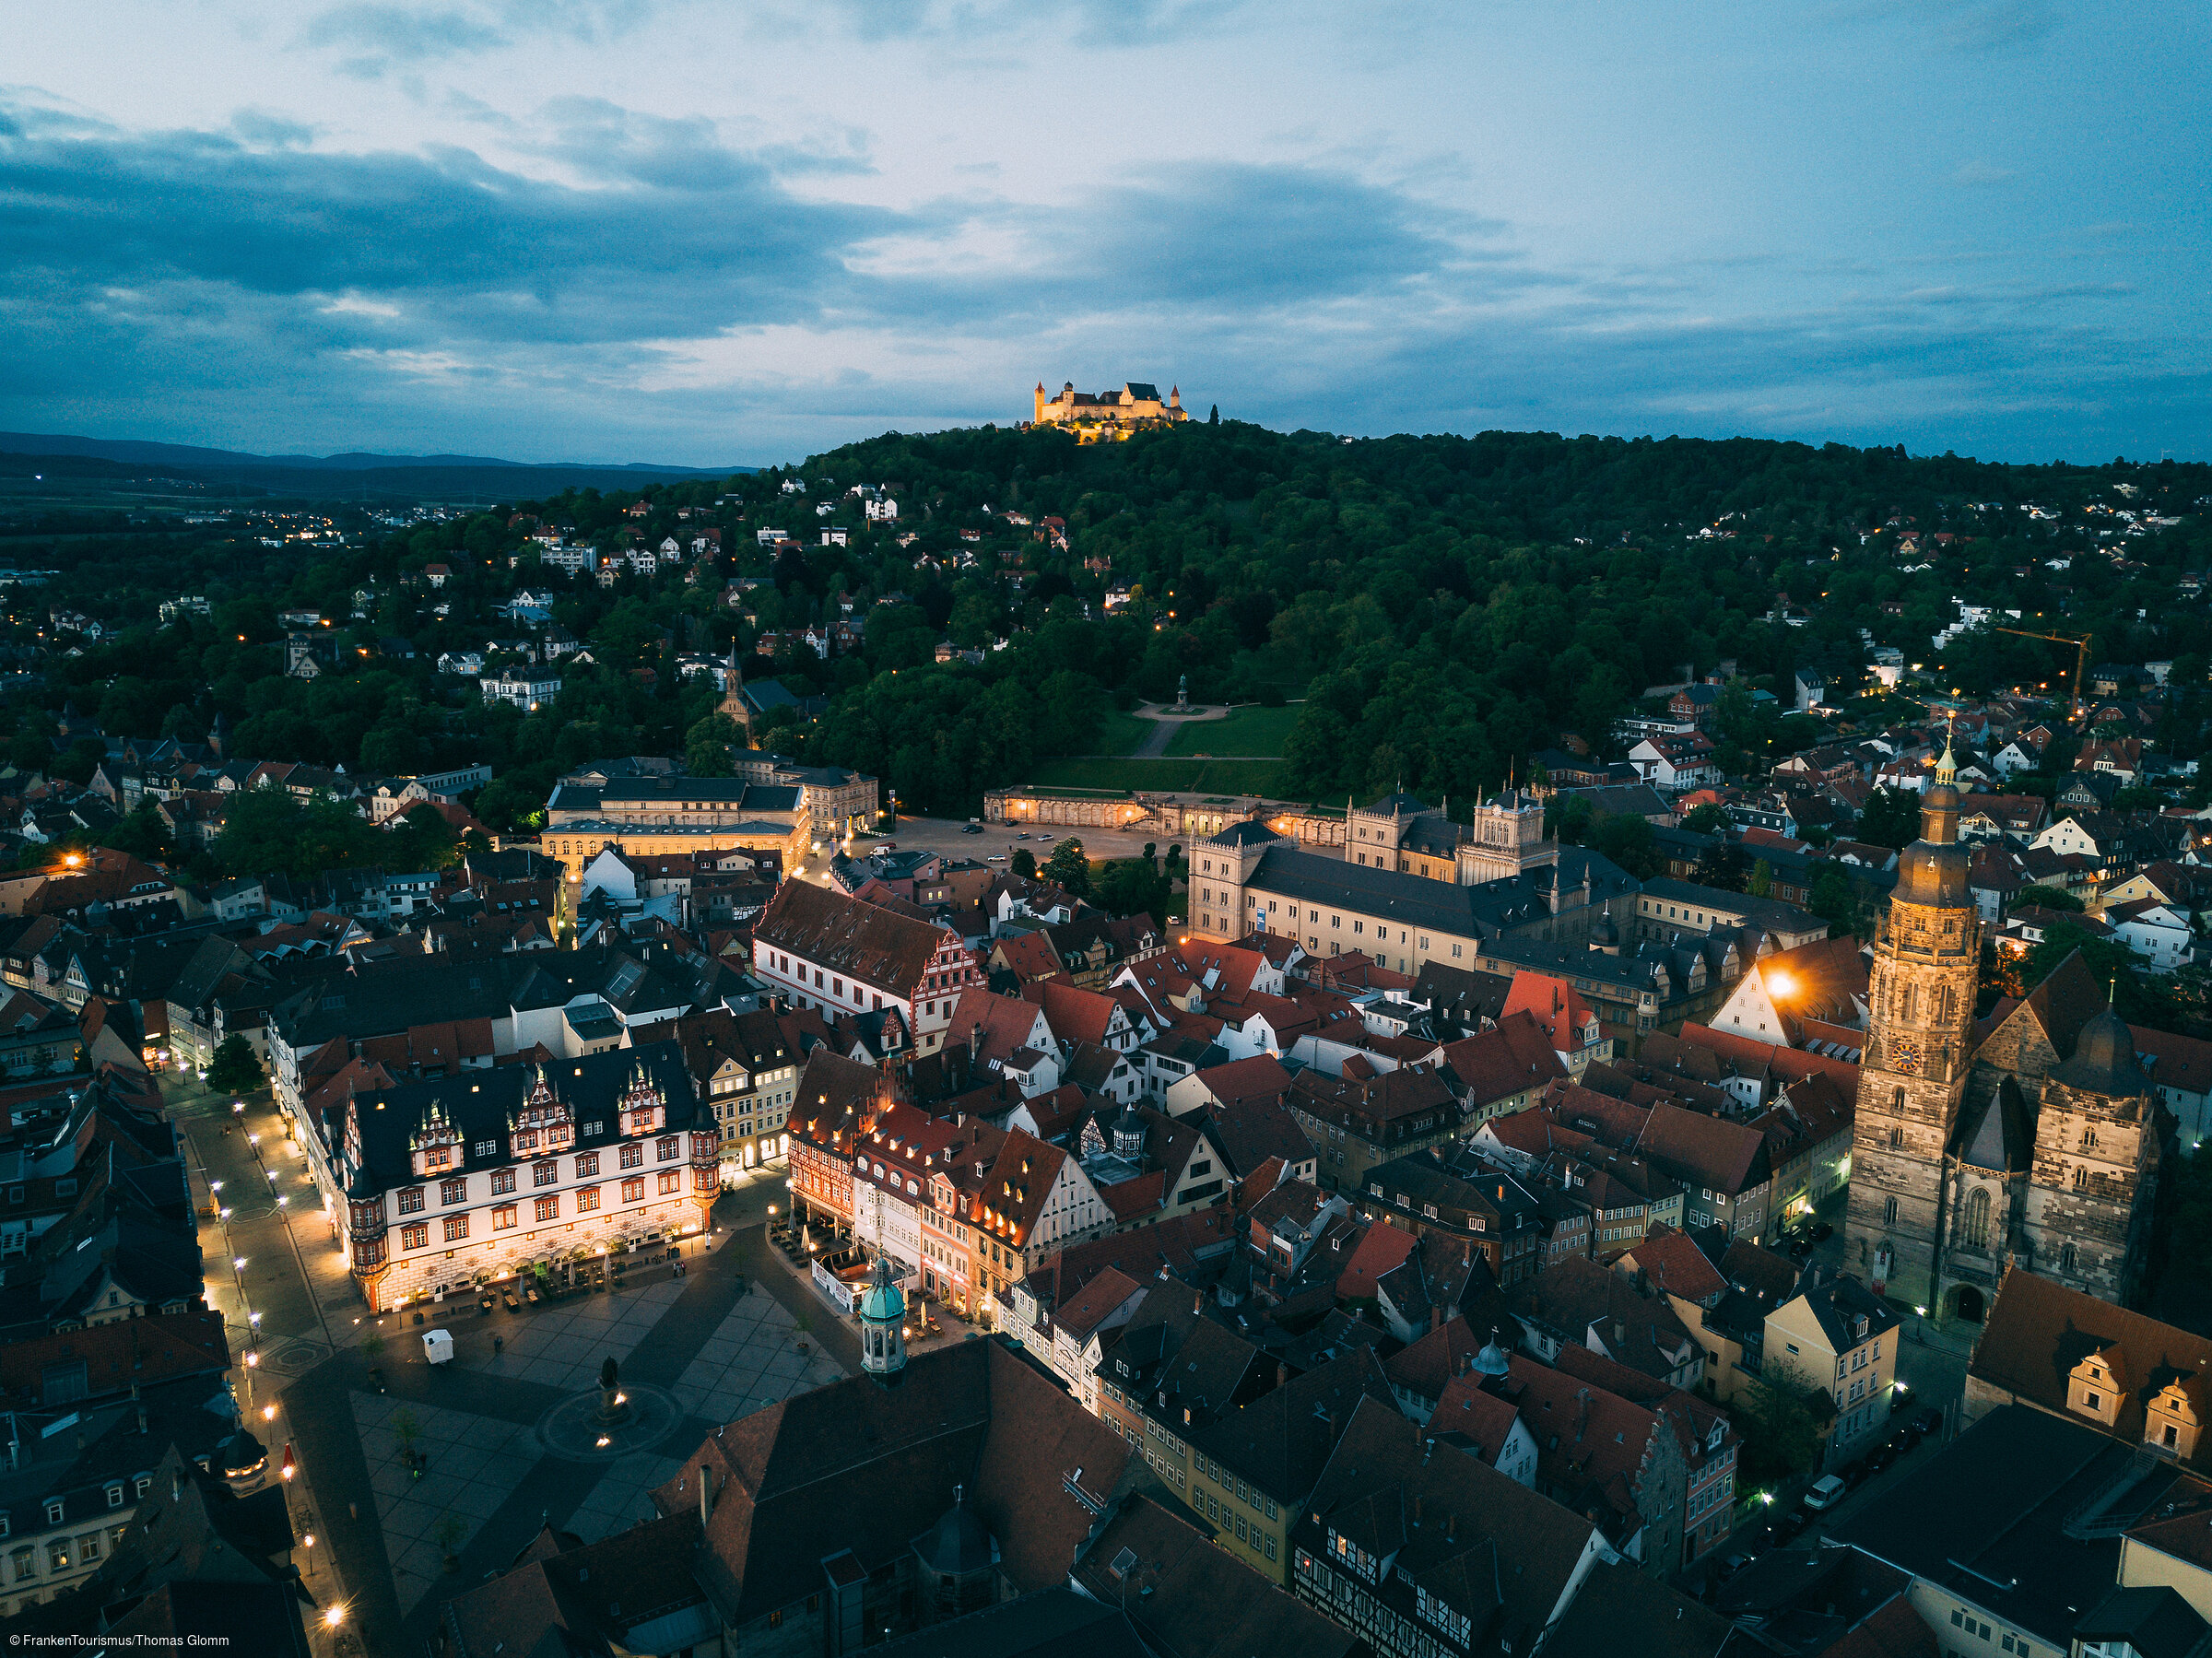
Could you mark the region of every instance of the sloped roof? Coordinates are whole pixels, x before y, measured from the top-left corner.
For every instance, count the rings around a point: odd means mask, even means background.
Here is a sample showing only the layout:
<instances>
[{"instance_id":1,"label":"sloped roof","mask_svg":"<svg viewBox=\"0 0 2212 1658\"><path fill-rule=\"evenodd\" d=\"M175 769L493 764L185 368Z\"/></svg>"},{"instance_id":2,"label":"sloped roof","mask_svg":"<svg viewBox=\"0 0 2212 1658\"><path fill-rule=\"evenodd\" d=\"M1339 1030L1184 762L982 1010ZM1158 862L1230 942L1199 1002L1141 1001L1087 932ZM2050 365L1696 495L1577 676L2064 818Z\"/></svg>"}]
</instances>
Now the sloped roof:
<instances>
[{"instance_id":1,"label":"sloped roof","mask_svg":"<svg viewBox=\"0 0 2212 1658\"><path fill-rule=\"evenodd\" d=\"M847 899L807 882L794 879L782 884L754 926L755 946L771 946L803 957L811 963L906 994L919 986L932 958L949 935L935 924L901 915L888 907Z\"/></svg>"},{"instance_id":2,"label":"sloped roof","mask_svg":"<svg viewBox=\"0 0 2212 1658\"><path fill-rule=\"evenodd\" d=\"M895 1389L858 1377L804 1393L735 1421L702 1444L652 1498L665 1514L698 1509L697 1480L710 1476L714 1502L696 1570L729 1623L749 1623L820 1581L821 1562L850 1548L864 1573L892 1563L952 1505L957 1486L1001 1547L1001 1570L1018 1593L1063 1582L1095 1512L1066 1487L1076 1482L1099 1503L1114 1495L1132 1451L1105 1423L1090 1416L1000 1338L920 1352L910 1359Z\"/></svg>"},{"instance_id":3,"label":"sloped roof","mask_svg":"<svg viewBox=\"0 0 2212 1658\"><path fill-rule=\"evenodd\" d=\"M2067 1409L2068 1376L2091 1353L2103 1352L2121 1389L2120 1410L2112 1433L2131 1442L2143 1439L2146 1404L2171 1381L2201 1377L2212 1370L2212 1340L2017 1268L2006 1273L1991 1305L1968 1370L1971 1376L2044 1410L2087 1423ZM2212 1444L2186 1462L2194 1466L2212 1469Z\"/></svg>"},{"instance_id":4,"label":"sloped roof","mask_svg":"<svg viewBox=\"0 0 2212 1658\"><path fill-rule=\"evenodd\" d=\"M1726 1291L1727 1280L1686 1233L1662 1223L1652 1226L1644 1238L1632 1246L1627 1254L1654 1286L1671 1295L1700 1304Z\"/></svg>"}]
</instances>

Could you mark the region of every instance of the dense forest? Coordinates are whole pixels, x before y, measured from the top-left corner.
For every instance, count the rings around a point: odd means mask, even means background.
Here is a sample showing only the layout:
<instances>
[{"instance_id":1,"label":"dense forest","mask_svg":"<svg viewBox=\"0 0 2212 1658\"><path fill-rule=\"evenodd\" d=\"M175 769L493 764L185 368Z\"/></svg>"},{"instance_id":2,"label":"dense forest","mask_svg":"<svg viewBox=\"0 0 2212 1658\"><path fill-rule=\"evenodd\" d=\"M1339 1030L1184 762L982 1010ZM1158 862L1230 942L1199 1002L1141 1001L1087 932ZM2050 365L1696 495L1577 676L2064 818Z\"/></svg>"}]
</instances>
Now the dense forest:
<instances>
[{"instance_id":1,"label":"dense forest","mask_svg":"<svg viewBox=\"0 0 2212 1658\"><path fill-rule=\"evenodd\" d=\"M1183 676L1198 700L1301 704L1286 751L1285 787L1323 801L1396 785L1466 802L1569 732L1598 747L1646 688L1733 661L1748 686L1786 691L1794 668L1818 667L1840 692L1864 683L1867 640L1899 645L1947 691L2042 682L2072 670L2070 650L1985 632L1964 635L1937 662L1929 642L1964 600L2020 610L2027 627L2096 635L2100 659L2175 658L2178 684L2203 686L2212 616L2174 600L2180 575L2212 565L2212 467L2174 464L2023 466L1761 441L1621 440L1503 433L1352 441L1221 421L1084 447L1061 431L990 428L870 440L757 476L644 486L640 497L585 491L394 525L337 502L261 502L256 512L324 512L345 546L131 520L13 523L3 545L15 564L59 572L12 601L18 649L49 641L48 608L73 605L114 628L10 692L16 764L36 759L65 702L110 732L202 735L218 711L235 725L234 752L386 771L483 758L501 772L477 806L494 829L526 824L559 770L594 754L644 750L713 758L712 678L678 671L682 653L738 652L745 674L829 698L821 719L772 735L779 747L884 776L908 807L959 813L1043 759L1093 752L1114 708L1171 697ZM556 620L591 646L553 707L533 715L476 700L474 682L436 672L437 656L520 634L492 612L523 583L554 592ZM539 568L521 521L544 519L606 547L723 525L721 559L608 586ZM339 619L338 664L312 682L282 676L282 610L296 606ZM1760 759L1818 737L1818 723L1759 711L1746 698L1727 711L1728 758ZM794 634L845 613L865 636L822 659ZM867 523L851 486L885 487L901 506L896 523ZM213 614L159 622L162 599L205 593ZM804 544L771 562L756 532L772 526ZM1046 516L1065 520L1065 548L1041 538ZM434 562L453 571L434 591L420 576ZM937 662L940 641L982 655ZM833 525L848 545L812 545Z\"/></svg>"}]
</instances>

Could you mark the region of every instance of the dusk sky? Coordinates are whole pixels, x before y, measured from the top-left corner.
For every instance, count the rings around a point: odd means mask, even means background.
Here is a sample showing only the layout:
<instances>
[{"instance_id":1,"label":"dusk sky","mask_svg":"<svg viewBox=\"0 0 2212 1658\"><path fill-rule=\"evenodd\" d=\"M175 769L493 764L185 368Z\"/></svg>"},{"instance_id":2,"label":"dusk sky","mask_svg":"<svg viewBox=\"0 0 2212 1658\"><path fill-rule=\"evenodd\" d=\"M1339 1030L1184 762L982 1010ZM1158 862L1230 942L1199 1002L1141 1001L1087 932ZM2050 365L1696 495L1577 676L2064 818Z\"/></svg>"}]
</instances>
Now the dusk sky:
<instances>
[{"instance_id":1,"label":"dusk sky","mask_svg":"<svg viewBox=\"0 0 2212 1658\"><path fill-rule=\"evenodd\" d=\"M534 460L775 463L866 434L1027 417L1032 384L1178 383L1194 411L1352 433L1517 429L1831 439L2015 460L2212 457L2212 17L2205 7L2032 0L1237 2L1233 0L440 0L434 4L258 5L238 0L16 0L0 93L0 428L288 452L459 452Z\"/></svg>"}]
</instances>

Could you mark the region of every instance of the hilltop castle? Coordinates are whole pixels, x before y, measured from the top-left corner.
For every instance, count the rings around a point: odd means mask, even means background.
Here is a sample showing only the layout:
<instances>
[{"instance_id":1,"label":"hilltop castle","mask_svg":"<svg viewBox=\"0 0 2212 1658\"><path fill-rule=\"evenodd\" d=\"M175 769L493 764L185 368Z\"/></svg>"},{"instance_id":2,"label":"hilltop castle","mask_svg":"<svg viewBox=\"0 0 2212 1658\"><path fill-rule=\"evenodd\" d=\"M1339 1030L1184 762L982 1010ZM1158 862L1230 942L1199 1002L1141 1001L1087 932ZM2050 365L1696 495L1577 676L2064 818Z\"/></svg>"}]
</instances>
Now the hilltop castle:
<instances>
[{"instance_id":1,"label":"hilltop castle","mask_svg":"<svg viewBox=\"0 0 2212 1658\"><path fill-rule=\"evenodd\" d=\"M1095 395L1077 393L1070 381L1057 396L1048 398L1041 382L1035 387L1033 423L1063 425L1074 429L1081 441L1120 441L1138 429L1183 421L1189 417L1181 406L1179 388L1173 387L1163 404L1154 384L1128 382L1118 391Z\"/></svg>"}]
</instances>

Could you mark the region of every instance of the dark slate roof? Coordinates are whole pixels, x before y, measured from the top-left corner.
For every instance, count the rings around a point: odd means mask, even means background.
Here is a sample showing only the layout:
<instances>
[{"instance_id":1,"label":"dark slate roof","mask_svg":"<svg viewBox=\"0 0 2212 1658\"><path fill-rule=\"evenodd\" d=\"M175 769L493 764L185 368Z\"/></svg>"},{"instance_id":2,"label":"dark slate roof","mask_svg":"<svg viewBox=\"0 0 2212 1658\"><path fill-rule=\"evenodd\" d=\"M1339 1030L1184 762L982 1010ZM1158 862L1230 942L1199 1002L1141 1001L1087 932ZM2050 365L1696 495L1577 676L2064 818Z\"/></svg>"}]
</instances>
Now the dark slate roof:
<instances>
[{"instance_id":1,"label":"dark slate roof","mask_svg":"<svg viewBox=\"0 0 2212 1658\"><path fill-rule=\"evenodd\" d=\"M1963 1109L1949 1150L1966 1165L1987 1170L2021 1174L2031 1168L2034 1144L2034 1118L2013 1076L2006 1076L1995 1091L1977 1104L1970 1101Z\"/></svg>"},{"instance_id":2,"label":"dark slate roof","mask_svg":"<svg viewBox=\"0 0 2212 1658\"><path fill-rule=\"evenodd\" d=\"M2203 1652L2206 1639L2212 1629L2173 1588L2163 1584L2129 1588L2115 1587L2100 1605L2083 1617L2073 1631L2077 1639L2088 1642L2124 1641L2143 1658L2190 1658Z\"/></svg>"},{"instance_id":3,"label":"dark slate roof","mask_svg":"<svg viewBox=\"0 0 2212 1658\"><path fill-rule=\"evenodd\" d=\"M1247 885L1252 889L1299 901L1352 910L1389 921L1463 937L1488 937L1550 913L1548 896L1555 888L1579 888L1588 876L1593 902L1636 890L1637 883L1610 861L1582 848L1561 847L1559 864L1472 887L1464 887L1304 851L1284 841L1265 852Z\"/></svg>"},{"instance_id":4,"label":"dark slate roof","mask_svg":"<svg viewBox=\"0 0 2212 1658\"><path fill-rule=\"evenodd\" d=\"M2081 1030L2073 1056L2052 1069L2051 1077L2067 1087L2110 1098L2135 1098L2149 1091L2150 1082L2136 1060L2134 1036L2114 1010L2109 1007L2088 1020Z\"/></svg>"},{"instance_id":5,"label":"dark slate roof","mask_svg":"<svg viewBox=\"0 0 2212 1658\"><path fill-rule=\"evenodd\" d=\"M1230 824L1201 843L1207 846L1238 847L1263 843L1281 838L1263 823L1249 818Z\"/></svg>"},{"instance_id":6,"label":"dark slate roof","mask_svg":"<svg viewBox=\"0 0 2212 1658\"><path fill-rule=\"evenodd\" d=\"M616 1104L639 1072L663 1093L666 1108L665 1133L689 1126L700 1106L679 1044L663 1041L532 1066L509 1065L463 1070L452 1076L359 1095L355 1101L363 1161L370 1185L379 1190L417 1183L409 1141L435 1109L461 1133L463 1161L450 1174L503 1167L515 1160L508 1146L509 1123L525 1102L541 1074L558 1099L572 1107L577 1123L575 1149L587 1151L621 1141ZM478 1156L477 1146L491 1144L491 1153Z\"/></svg>"},{"instance_id":7,"label":"dark slate roof","mask_svg":"<svg viewBox=\"0 0 2212 1658\"><path fill-rule=\"evenodd\" d=\"M2000 1407L1979 1419L1931 1460L1920 1463L1830 1532L1830 1539L1862 1550L1985 1609L2060 1651L2066 1650L2081 1608L2098 1606L2116 1576L2122 1539L2115 1534L2082 1539L2067 1532L2085 1503L2105 1512L2149 1505L2175 1478L2171 1466L2154 1460L2146 1478L2130 1477L2135 1448L2091 1427L2020 1404ZM1971 1503L1958 1500L1960 1492L1974 1493Z\"/></svg>"}]
</instances>

